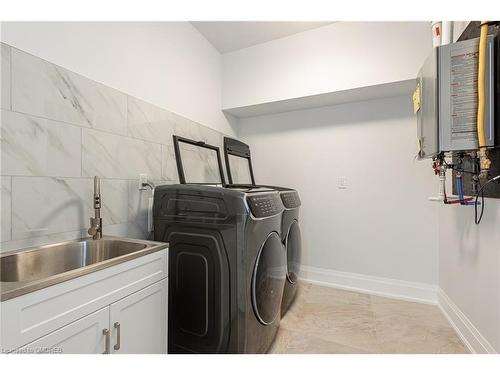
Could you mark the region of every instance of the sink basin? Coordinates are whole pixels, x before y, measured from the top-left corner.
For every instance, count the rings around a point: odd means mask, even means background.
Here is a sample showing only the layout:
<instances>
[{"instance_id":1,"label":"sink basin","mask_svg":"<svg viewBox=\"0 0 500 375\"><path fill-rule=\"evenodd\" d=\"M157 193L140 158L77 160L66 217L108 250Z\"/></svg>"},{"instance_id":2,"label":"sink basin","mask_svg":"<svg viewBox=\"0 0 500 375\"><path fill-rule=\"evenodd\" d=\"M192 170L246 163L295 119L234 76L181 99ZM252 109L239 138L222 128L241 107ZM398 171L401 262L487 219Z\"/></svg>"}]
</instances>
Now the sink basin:
<instances>
[{"instance_id":1,"label":"sink basin","mask_svg":"<svg viewBox=\"0 0 500 375\"><path fill-rule=\"evenodd\" d=\"M99 240L83 239L18 251L0 256L0 283L3 300L67 280L141 256L167 248L167 244L158 242L110 237L105 237Z\"/></svg>"},{"instance_id":2,"label":"sink basin","mask_svg":"<svg viewBox=\"0 0 500 375\"><path fill-rule=\"evenodd\" d=\"M87 239L76 242L72 242L45 247L37 250L23 252L0 258L0 281L5 282L20 282L36 280L52 276L131 253L146 248L146 244L127 241L116 239L102 239L98 240Z\"/></svg>"}]
</instances>

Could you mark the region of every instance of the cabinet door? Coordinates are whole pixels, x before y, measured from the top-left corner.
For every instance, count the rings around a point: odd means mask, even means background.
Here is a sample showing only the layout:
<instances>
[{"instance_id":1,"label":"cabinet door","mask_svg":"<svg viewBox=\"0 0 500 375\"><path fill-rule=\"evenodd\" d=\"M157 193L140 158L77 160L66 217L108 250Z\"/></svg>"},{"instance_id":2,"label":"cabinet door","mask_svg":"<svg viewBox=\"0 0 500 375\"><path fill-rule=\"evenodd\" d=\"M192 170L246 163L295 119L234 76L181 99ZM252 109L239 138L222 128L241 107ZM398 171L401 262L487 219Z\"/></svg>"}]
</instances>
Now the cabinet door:
<instances>
[{"instance_id":1,"label":"cabinet door","mask_svg":"<svg viewBox=\"0 0 500 375\"><path fill-rule=\"evenodd\" d=\"M50 353L73 354L99 354L105 351L106 340L103 331L109 327L109 307L105 307L95 312L85 316L53 332L48 334L33 342L13 352L16 353L33 353L37 354Z\"/></svg>"},{"instance_id":2,"label":"cabinet door","mask_svg":"<svg viewBox=\"0 0 500 375\"><path fill-rule=\"evenodd\" d=\"M110 327L112 334L111 352L119 354L144 354L167 353L167 296L168 290L166 278L158 282L120 300L110 305Z\"/></svg>"}]
</instances>

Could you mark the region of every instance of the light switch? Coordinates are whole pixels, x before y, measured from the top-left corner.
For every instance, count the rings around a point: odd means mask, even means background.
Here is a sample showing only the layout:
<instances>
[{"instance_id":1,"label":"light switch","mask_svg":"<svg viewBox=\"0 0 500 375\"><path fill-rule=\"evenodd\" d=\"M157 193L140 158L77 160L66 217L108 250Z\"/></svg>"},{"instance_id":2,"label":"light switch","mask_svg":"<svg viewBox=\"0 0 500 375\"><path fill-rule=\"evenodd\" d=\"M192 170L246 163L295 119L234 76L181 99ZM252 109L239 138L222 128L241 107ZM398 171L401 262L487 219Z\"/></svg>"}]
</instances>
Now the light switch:
<instances>
[{"instance_id":1,"label":"light switch","mask_svg":"<svg viewBox=\"0 0 500 375\"><path fill-rule=\"evenodd\" d=\"M342 176L338 177L338 189L347 189L347 177L345 176Z\"/></svg>"}]
</instances>

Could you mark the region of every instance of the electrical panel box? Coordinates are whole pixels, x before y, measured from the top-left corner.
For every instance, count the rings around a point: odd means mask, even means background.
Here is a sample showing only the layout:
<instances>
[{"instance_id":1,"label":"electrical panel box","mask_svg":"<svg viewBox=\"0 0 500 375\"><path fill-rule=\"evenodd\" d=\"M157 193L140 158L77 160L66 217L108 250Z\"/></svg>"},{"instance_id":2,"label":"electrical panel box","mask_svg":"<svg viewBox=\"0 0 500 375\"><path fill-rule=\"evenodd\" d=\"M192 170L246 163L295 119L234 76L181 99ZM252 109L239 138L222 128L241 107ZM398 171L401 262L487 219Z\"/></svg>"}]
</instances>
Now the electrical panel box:
<instances>
[{"instance_id":1,"label":"electrical panel box","mask_svg":"<svg viewBox=\"0 0 500 375\"><path fill-rule=\"evenodd\" d=\"M419 146L418 158L423 159L432 157L442 152L466 151L478 149L477 128L477 85L479 38L449 44L435 48L422 67L417 80L420 94L420 107L417 113L417 135ZM487 39L487 46L485 80L485 91L486 95L485 110L485 126L486 146L491 147L495 146L495 121L494 117L495 85L495 64L494 37L490 35Z\"/></svg>"}]
</instances>

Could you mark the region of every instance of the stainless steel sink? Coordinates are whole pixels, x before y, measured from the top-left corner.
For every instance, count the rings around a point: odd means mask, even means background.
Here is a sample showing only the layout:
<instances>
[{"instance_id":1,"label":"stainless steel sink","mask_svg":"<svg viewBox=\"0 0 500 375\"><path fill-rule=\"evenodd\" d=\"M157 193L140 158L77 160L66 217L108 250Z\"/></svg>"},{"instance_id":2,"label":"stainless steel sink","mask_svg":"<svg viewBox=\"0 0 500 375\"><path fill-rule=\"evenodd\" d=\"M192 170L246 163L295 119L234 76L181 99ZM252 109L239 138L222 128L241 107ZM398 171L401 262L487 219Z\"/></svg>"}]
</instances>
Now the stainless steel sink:
<instances>
[{"instance_id":1,"label":"stainless steel sink","mask_svg":"<svg viewBox=\"0 0 500 375\"><path fill-rule=\"evenodd\" d=\"M164 243L140 240L108 237L96 240L90 239L84 239L49 245L17 251L0 256L0 277L1 301L23 294L95 271L160 250L166 249L168 245Z\"/></svg>"},{"instance_id":2,"label":"stainless steel sink","mask_svg":"<svg viewBox=\"0 0 500 375\"><path fill-rule=\"evenodd\" d=\"M116 239L104 239L96 240L87 239L77 242L72 242L50 246L33 251L22 252L0 258L0 268L1 272L0 281L5 282L29 281L41 279L114 258L124 255L146 248L146 244L120 240Z\"/></svg>"}]
</instances>

